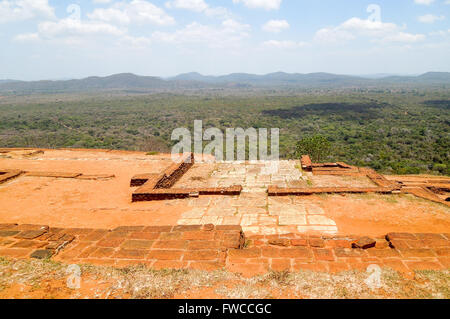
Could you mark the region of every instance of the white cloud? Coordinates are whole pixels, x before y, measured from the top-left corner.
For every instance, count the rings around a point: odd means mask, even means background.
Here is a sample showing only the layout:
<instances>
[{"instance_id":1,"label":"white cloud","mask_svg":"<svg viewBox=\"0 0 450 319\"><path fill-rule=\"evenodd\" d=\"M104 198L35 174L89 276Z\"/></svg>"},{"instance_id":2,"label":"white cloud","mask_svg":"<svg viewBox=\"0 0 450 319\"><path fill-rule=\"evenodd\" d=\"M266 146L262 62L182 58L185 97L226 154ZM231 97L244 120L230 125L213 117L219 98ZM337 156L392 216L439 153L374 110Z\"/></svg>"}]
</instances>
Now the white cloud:
<instances>
[{"instance_id":1,"label":"white cloud","mask_svg":"<svg viewBox=\"0 0 450 319\"><path fill-rule=\"evenodd\" d=\"M67 18L56 21L47 21L39 23L37 32L20 34L14 37L14 41L23 43L28 42L34 42L43 41L56 43L60 43L68 45L83 45L89 43L96 43L100 40L104 40L108 39L118 43L125 41L128 36L126 34L126 30L120 29L115 26L102 22L88 21L84 21L76 19Z\"/></svg>"},{"instance_id":2,"label":"white cloud","mask_svg":"<svg viewBox=\"0 0 450 319\"><path fill-rule=\"evenodd\" d=\"M232 15L228 9L223 7L208 7L204 12L207 16L212 17L216 17L224 19L229 19L233 16Z\"/></svg>"},{"instance_id":3,"label":"white cloud","mask_svg":"<svg viewBox=\"0 0 450 319\"><path fill-rule=\"evenodd\" d=\"M418 21L422 23L433 23L437 21L444 20L445 18L445 16L438 16L431 14L428 14L418 17Z\"/></svg>"},{"instance_id":4,"label":"white cloud","mask_svg":"<svg viewBox=\"0 0 450 319\"><path fill-rule=\"evenodd\" d=\"M21 21L31 19L38 17L49 18L55 18L54 8L49 5L48 0L4 0L0 2L0 23L3 23L17 21Z\"/></svg>"},{"instance_id":5,"label":"white cloud","mask_svg":"<svg viewBox=\"0 0 450 319\"><path fill-rule=\"evenodd\" d=\"M129 48L139 48L148 47L151 43L151 39L147 37L135 37L128 34L126 29L122 29L112 25L103 22L89 21L85 21L67 18L57 21L47 21L38 24L38 31L35 33L30 33L20 34L14 37L13 41L24 43L43 41L50 43L61 44L72 46L90 47L99 44L103 45L108 42L115 46Z\"/></svg>"},{"instance_id":6,"label":"white cloud","mask_svg":"<svg viewBox=\"0 0 450 319\"><path fill-rule=\"evenodd\" d=\"M114 26L106 23L98 22L90 22L92 21L85 22L80 20L74 19L63 19L56 22L50 21L39 23L38 28L38 32L40 37L47 38L52 38L72 36L104 35L108 35L119 36L124 34L125 32Z\"/></svg>"},{"instance_id":7,"label":"white cloud","mask_svg":"<svg viewBox=\"0 0 450 319\"><path fill-rule=\"evenodd\" d=\"M166 3L166 7L170 8L183 9L189 10L197 12L201 12L205 10L209 7L205 2L204 0L174 0Z\"/></svg>"},{"instance_id":8,"label":"white cloud","mask_svg":"<svg viewBox=\"0 0 450 319\"><path fill-rule=\"evenodd\" d=\"M446 30L444 30L434 31L429 33L430 36L438 36L445 37L450 35L450 29Z\"/></svg>"},{"instance_id":9,"label":"white cloud","mask_svg":"<svg viewBox=\"0 0 450 319\"><path fill-rule=\"evenodd\" d=\"M450 43L450 29L446 29L448 30L440 30L434 31L429 33L430 38L434 39L435 40L434 43L430 43L430 45L433 45L437 47L441 46L448 47Z\"/></svg>"},{"instance_id":10,"label":"white cloud","mask_svg":"<svg viewBox=\"0 0 450 319\"><path fill-rule=\"evenodd\" d=\"M111 2L111 0L93 0L93 3L98 4L106 4Z\"/></svg>"},{"instance_id":11,"label":"white cloud","mask_svg":"<svg viewBox=\"0 0 450 319\"><path fill-rule=\"evenodd\" d=\"M271 40L263 42L263 46L271 48L282 49L293 49L308 46L308 43L304 42L297 42L288 40L282 41L274 40Z\"/></svg>"},{"instance_id":12,"label":"white cloud","mask_svg":"<svg viewBox=\"0 0 450 319\"><path fill-rule=\"evenodd\" d=\"M267 22L267 23L263 25L262 29L267 32L276 33L278 33L290 27L289 23L285 20L271 20Z\"/></svg>"},{"instance_id":13,"label":"white cloud","mask_svg":"<svg viewBox=\"0 0 450 319\"><path fill-rule=\"evenodd\" d=\"M386 23L379 21L367 20L363 20L359 18L351 18L340 25L336 27L323 28L316 32L315 39L317 42L328 43L335 43L348 41L356 39L360 37L363 38L368 38L375 42L406 42L410 43L424 40L425 36L421 34L413 34L402 32L400 27L393 23Z\"/></svg>"},{"instance_id":14,"label":"white cloud","mask_svg":"<svg viewBox=\"0 0 450 319\"><path fill-rule=\"evenodd\" d=\"M415 34L400 32L390 35L386 36L379 41L384 42L393 42L412 43L421 41L425 39L425 35L421 34Z\"/></svg>"},{"instance_id":15,"label":"white cloud","mask_svg":"<svg viewBox=\"0 0 450 319\"><path fill-rule=\"evenodd\" d=\"M88 17L93 20L94 20L117 23L123 24L127 24L131 23L131 17L126 11L115 8L108 8L106 9L95 9L92 13L88 14Z\"/></svg>"},{"instance_id":16,"label":"white cloud","mask_svg":"<svg viewBox=\"0 0 450 319\"><path fill-rule=\"evenodd\" d=\"M279 9L282 2L282 0L233 0L233 3L242 3L249 8L261 8L267 10L277 10Z\"/></svg>"},{"instance_id":17,"label":"white cloud","mask_svg":"<svg viewBox=\"0 0 450 319\"><path fill-rule=\"evenodd\" d=\"M429 5L433 3L435 1L433 0L414 0L415 3L421 5Z\"/></svg>"},{"instance_id":18,"label":"white cloud","mask_svg":"<svg viewBox=\"0 0 450 319\"><path fill-rule=\"evenodd\" d=\"M24 34L20 34L14 37L14 40L18 42L31 42L38 41L39 39L39 34L37 33L28 33Z\"/></svg>"},{"instance_id":19,"label":"white cloud","mask_svg":"<svg viewBox=\"0 0 450 319\"><path fill-rule=\"evenodd\" d=\"M73 45L94 45L97 43L108 42L114 45L129 47L145 47L151 44L151 38L143 36L136 37L129 33L126 27L134 23L139 24L171 25L175 23L174 19L166 14L164 10L154 5L147 1L139 0L134 0L128 3L126 2L118 2L107 8L101 9L96 9L91 13L87 15L89 19L85 20L74 18L66 18L58 20L49 20L38 23L37 30L35 33L26 33L17 35L14 40L18 42L30 42L43 41Z\"/></svg>"},{"instance_id":20,"label":"white cloud","mask_svg":"<svg viewBox=\"0 0 450 319\"><path fill-rule=\"evenodd\" d=\"M130 24L134 23L141 24L147 23L164 26L176 24L174 18L168 15L163 9L158 7L147 1L141 0L134 0L129 3L122 2L113 4L111 7L104 9L95 9L92 13L88 14L88 17L93 20L108 22L113 23Z\"/></svg>"},{"instance_id":21,"label":"white cloud","mask_svg":"<svg viewBox=\"0 0 450 319\"><path fill-rule=\"evenodd\" d=\"M231 17L231 13L226 8L222 7L211 7L203 0L174 0L166 2L166 8L173 9L182 9L202 13L210 17L218 17L224 19L228 19Z\"/></svg>"},{"instance_id":22,"label":"white cloud","mask_svg":"<svg viewBox=\"0 0 450 319\"><path fill-rule=\"evenodd\" d=\"M147 37L135 37L127 35L120 38L119 42L123 44L137 48L149 47L151 43L151 39L150 39Z\"/></svg>"},{"instance_id":23,"label":"white cloud","mask_svg":"<svg viewBox=\"0 0 450 319\"><path fill-rule=\"evenodd\" d=\"M231 19L223 21L219 26L204 25L196 22L194 22L181 29L174 32L162 32L158 31L153 33L152 38L156 41L164 42L178 45L185 44L203 44L209 47L216 48L221 48L238 46L241 40L249 37L250 25L243 24Z\"/></svg>"}]
</instances>

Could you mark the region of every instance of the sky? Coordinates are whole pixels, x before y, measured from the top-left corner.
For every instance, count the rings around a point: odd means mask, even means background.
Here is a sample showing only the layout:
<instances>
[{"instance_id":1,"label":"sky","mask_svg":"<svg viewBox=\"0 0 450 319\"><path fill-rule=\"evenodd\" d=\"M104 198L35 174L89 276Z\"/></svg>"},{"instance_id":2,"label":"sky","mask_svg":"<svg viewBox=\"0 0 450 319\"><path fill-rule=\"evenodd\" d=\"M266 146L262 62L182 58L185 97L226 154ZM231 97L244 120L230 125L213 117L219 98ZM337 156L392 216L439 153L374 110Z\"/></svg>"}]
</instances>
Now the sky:
<instances>
[{"instance_id":1,"label":"sky","mask_svg":"<svg viewBox=\"0 0 450 319\"><path fill-rule=\"evenodd\" d=\"M34 80L79 78L129 72L141 75L168 77L193 71L208 75L218 75L239 72L262 74L281 71L291 73L323 72L358 75L377 74L419 74L431 71L450 72L450 0L215 0L0 0L0 79Z\"/></svg>"}]
</instances>

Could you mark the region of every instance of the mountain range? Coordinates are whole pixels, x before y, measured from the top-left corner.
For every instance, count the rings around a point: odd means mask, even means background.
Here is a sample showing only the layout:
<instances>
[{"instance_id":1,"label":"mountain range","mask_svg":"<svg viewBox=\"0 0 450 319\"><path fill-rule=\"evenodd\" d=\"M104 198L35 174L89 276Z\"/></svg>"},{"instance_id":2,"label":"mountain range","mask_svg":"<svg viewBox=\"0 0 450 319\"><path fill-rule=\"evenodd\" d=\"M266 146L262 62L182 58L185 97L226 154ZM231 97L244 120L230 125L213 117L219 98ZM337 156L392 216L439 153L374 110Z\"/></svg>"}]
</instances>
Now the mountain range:
<instances>
[{"instance_id":1,"label":"mountain range","mask_svg":"<svg viewBox=\"0 0 450 319\"><path fill-rule=\"evenodd\" d=\"M49 81L51 80L30 81L0 80L0 93L13 93L11 94L75 92L110 90L139 90L137 91L213 88L344 88L367 87L414 86L438 86L446 88L450 88L450 72L430 72L416 76L398 76L370 77L332 74L328 73L312 73L306 74L277 72L263 75L240 73L218 76L208 76L193 72L165 79L160 77L150 76L141 76L129 73L124 73L103 77L94 76L81 79Z\"/></svg>"}]
</instances>

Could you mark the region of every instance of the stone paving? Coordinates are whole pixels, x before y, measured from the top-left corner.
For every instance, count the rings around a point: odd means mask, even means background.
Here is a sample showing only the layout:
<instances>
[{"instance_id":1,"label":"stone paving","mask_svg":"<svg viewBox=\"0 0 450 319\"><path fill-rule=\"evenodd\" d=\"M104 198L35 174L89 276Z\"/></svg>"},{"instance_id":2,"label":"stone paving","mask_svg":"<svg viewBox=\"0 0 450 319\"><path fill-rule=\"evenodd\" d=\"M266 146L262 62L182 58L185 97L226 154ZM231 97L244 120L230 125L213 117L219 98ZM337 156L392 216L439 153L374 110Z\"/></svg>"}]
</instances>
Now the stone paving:
<instances>
[{"instance_id":1,"label":"stone paving","mask_svg":"<svg viewBox=\"0 0 450 319\"><path fill-rule=\"evenodd\" d=\"M331 219L325 216L325 212L320 206L312 204L295 197L268 197L266 193L243 193L239 196L225 197L218 196L212 197L203 197L190 199L188 205L191 209L181 215L181 217L178 221L178 225L191 225L212 223L216 225L241 225L244 231L249 234L261 234L265 235L274 234L284 234L294 232L306 233L307 232L318 232L326 234L335 234L338 230L335 222Z\"/></svg>"},{"instance_id":2,"label":"stone paving","mask_svg":"<svg viewBox=\"0 0 450 319\"><path fill-rule=\"evenodd\" d=\"M230 198L192 199L190 206L195 207L192 211L185 212L178 221L178 224L185 225L212 223L219 225L240 224L246 232L257 234L283 234L291 232L298 232L303 233L318 232L326 234L334 234L338 232L335 222L326 216L321 207L309 204L300 197L268 197L266 193L268 188L284 190L294 189L313 190L318 187L352 187L357 190L379 189L375 183L356 168L354 172L348 176L317 175L302 169L299 161L280 161L275 168L272 162L245 162L198 163L177 182L176 187L229 187L233 185L241 185L243 189L242 195Z\"/></svg>"},{"instance_id":3,"label":"stone paving","mask_svg":"<svg viewBox=\"0 0 450 319\"><path fill-rule=\"evenodd\" d=\"M269 270L280 271L292 271L307 270L327 272L337 272L353 270L360 270L364 271L371 265L393 269L407 275L412 275L417 270L441 270L450 268L450 234L423 234L401 233L389 233L385 237L375 238L359 238L351 236L320 236L296 234L257 236L251 236L247 238L247 244L245 249L232 249L228 252L227 269L245 274L249 276L264 274ZM362 241L371 243L366 249L358 248L355 244Z\"/></svg>"},{"instance_id":4,"label":"stone paving","mask_svg":"<svg viewBox=\"0 0 450 319\"><path fill-rule=\"evenodd\" d=\"M268 185L277 185L281 187L286 187L290 182L303 180L303 176L299 165L299 161L279 161L277 166L276 162L268 161L264 161L244 162L237 161L233 162L203 163L196 163L177 183L174 187L227 187L235 185L243 185L243 192L266 192Z\"/></svg>"},{"instance_id":5,"label":"stone paving","mask_svg":"<svg viewBox=\"0 0 450 319\"><path fill-rule=\"evenodd\" d=\"M319 236L298 234L245 236L240 226L193 225L189 226L121 226L112 230L79 228L52 228L45 225L34 225L0 224L0 255L15 258L26 258L51 259L67 263L107 265L121 267L140 264L157 269L199 269L206 270L225 269L248 276L263 274L270 270L277 271L289 271L310 270L326 272L338 272L356 269L365 270L371 265L390 268L405 274L411 274L416 270L433 270L448 269L450 265L450 234L402 233L390 233L383 237L377 238L346 236Z\"/></svg>"},{"instance_id":6,"label":"stone paving","mask_svg":"<svg viewBox=\"0 0 450 319\"><path fill-rule=\"evenodd\" d=\"M244 245L244 236L240 226L220 226L208 225L178 226L121 226L112 230L102 229L72 228L52 228L45 225L32 225L0 224L0 256L23 258L51 259L68 263L77 263L122 266L143 264L156 269L185 268L211 270L225 267L227 249L242 249Z\"/></svg>"},{"instance_id":7,"label":"stone paving","mask_svg":"<svg viewBox=\"0 0 450 319\"><path fill-rule=\"evenodd\" d=\"M306 184L307 173L301 173L299 161L280 161L274 171L273 162L241 162L206 164L198 163L174 186L179 187L188 186L191 181L198 187L227 187L238 184L242 186L243 190L240 196L224 197L203 197L191 199L188 205L193 208L184 213L178 221L180 225L212 224L219 225L241 225L245 233L269 235L274 234L284 234L294 232L318 232L326 234L335 234L338 230L334 221L326 217L324 211L321 207L307 203L300 198L288 197L269 197L267 191L268 185L277 185L281 187L287 187L296 182L302 182ZM205 167L209 167L209 173L205 174Z\"/></svg>"}]
</instances>

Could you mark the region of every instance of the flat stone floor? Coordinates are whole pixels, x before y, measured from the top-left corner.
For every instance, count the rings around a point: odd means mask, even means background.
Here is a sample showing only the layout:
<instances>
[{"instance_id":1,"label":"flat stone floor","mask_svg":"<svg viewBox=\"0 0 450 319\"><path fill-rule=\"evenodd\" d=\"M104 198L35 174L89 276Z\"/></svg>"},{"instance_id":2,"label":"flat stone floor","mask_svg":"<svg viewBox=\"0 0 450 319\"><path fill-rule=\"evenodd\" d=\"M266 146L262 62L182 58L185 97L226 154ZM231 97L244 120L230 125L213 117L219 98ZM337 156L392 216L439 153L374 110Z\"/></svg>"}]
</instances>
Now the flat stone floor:
<instances>
[{"instance_id":1,"label":"flat stone floor","mask_svg":"<svg viewBox=\"0 0 450 319\"><path fill-rule=\"evenodd\" d=\"M196 163L173 187L227 187L235 185L241 185L244 192L255 193L262 192L266 192L269 185L276 185L280 187L287 187L294 181L306 183L305 179L301 171L299 161L284 161L274 162L270 161L242 162L238 161L234 162L204 163Z\"/></svg>"},{"instance_id":2,"label":"flat stone floor","mask_svg":"<svg viewBox=\"0 0 450 319\"><path fill-rule=\"evenodd\" d=\"M268 185L276 185L279 187L373 187L378 186L368 178L359 176L346 176L314 175L310 172L302 172L299 161L293 160L291 161L280 161L274 166L274 162L231 162L209 163L197 163L173 186L178 188L197 187L227 187L235 185L242 185L244 192L266 192Z\"/></svg>"},{"instance_id":3,"label":"flat stone floor","mask_svg":"<svg viewBox=\"0 0 450 319\"><path fill-rule=\"evenodd\" d=\"M351 186L366 187L375 185L367 177L314 176L310 173L301 171L300 161L279 161L274 167L274 162L247 162L197 163L178 181L174 187L226 187L234 185L243 185L243 192L241 196L224 198L208 198L192 199L188 204L192 209L182 214L177 224L184 225L192 225L212 223L218 225L241 225L245 233L266 235L277 234L284 234L292 232L320 232L326 234L336 234L338 229L334 220L326 216L324 211L320 206L313 204L302 198L278 197L269 198L266 193L268 185L276 185L280 187L315 187L338 186Z\"/></svg>"},{"instance_id":4,"label":"flat stone floor","mask_svg":"<svg viewBox=\"0 0 450 319\"><path fill-rule=\"evenodd\" d=\"M320 232L328 234L336 234L338 230L335 222L331 219L325 216L325 212L320 206L309 203L300 198L282 197L268 197L266 193L253 193L245 192L238 196L230 197L226 198L222 197L206 197L195 199L190 199L188 204L191 209L181 215L178 224L183 225L187 225L206 224L210 223L218 225L241 225L245 233L270 235L303 232Z\"/></svg>"},{"instance_id":5,"label":"flat stone floor","mask_svg":"<svg viewBox=\"0 0 450 319\"><path fill-rule=\"evenodd\" d=\"M268 185L277 185L281 187L287 187L294 182L300 182L306 184L305 177L301 170L299 161L281 161L277 163L257 161L257 162L199 163L194 166L174 187L188 187L192 185L200 187L225 187L235 185L243 185L243 192L241 196L191 199L188 205L193 208L184 213L178 221L179 225L194 225L211 223L217 225L241 225L245 233L262 234L267 235L297 232L320 231L327 234L333 234L337 233L336 223L325 216L325 212L318 206L308 204L299 200L294 203L290 198L269 198L266 193Z\"/></svg>"}]
</instances>

